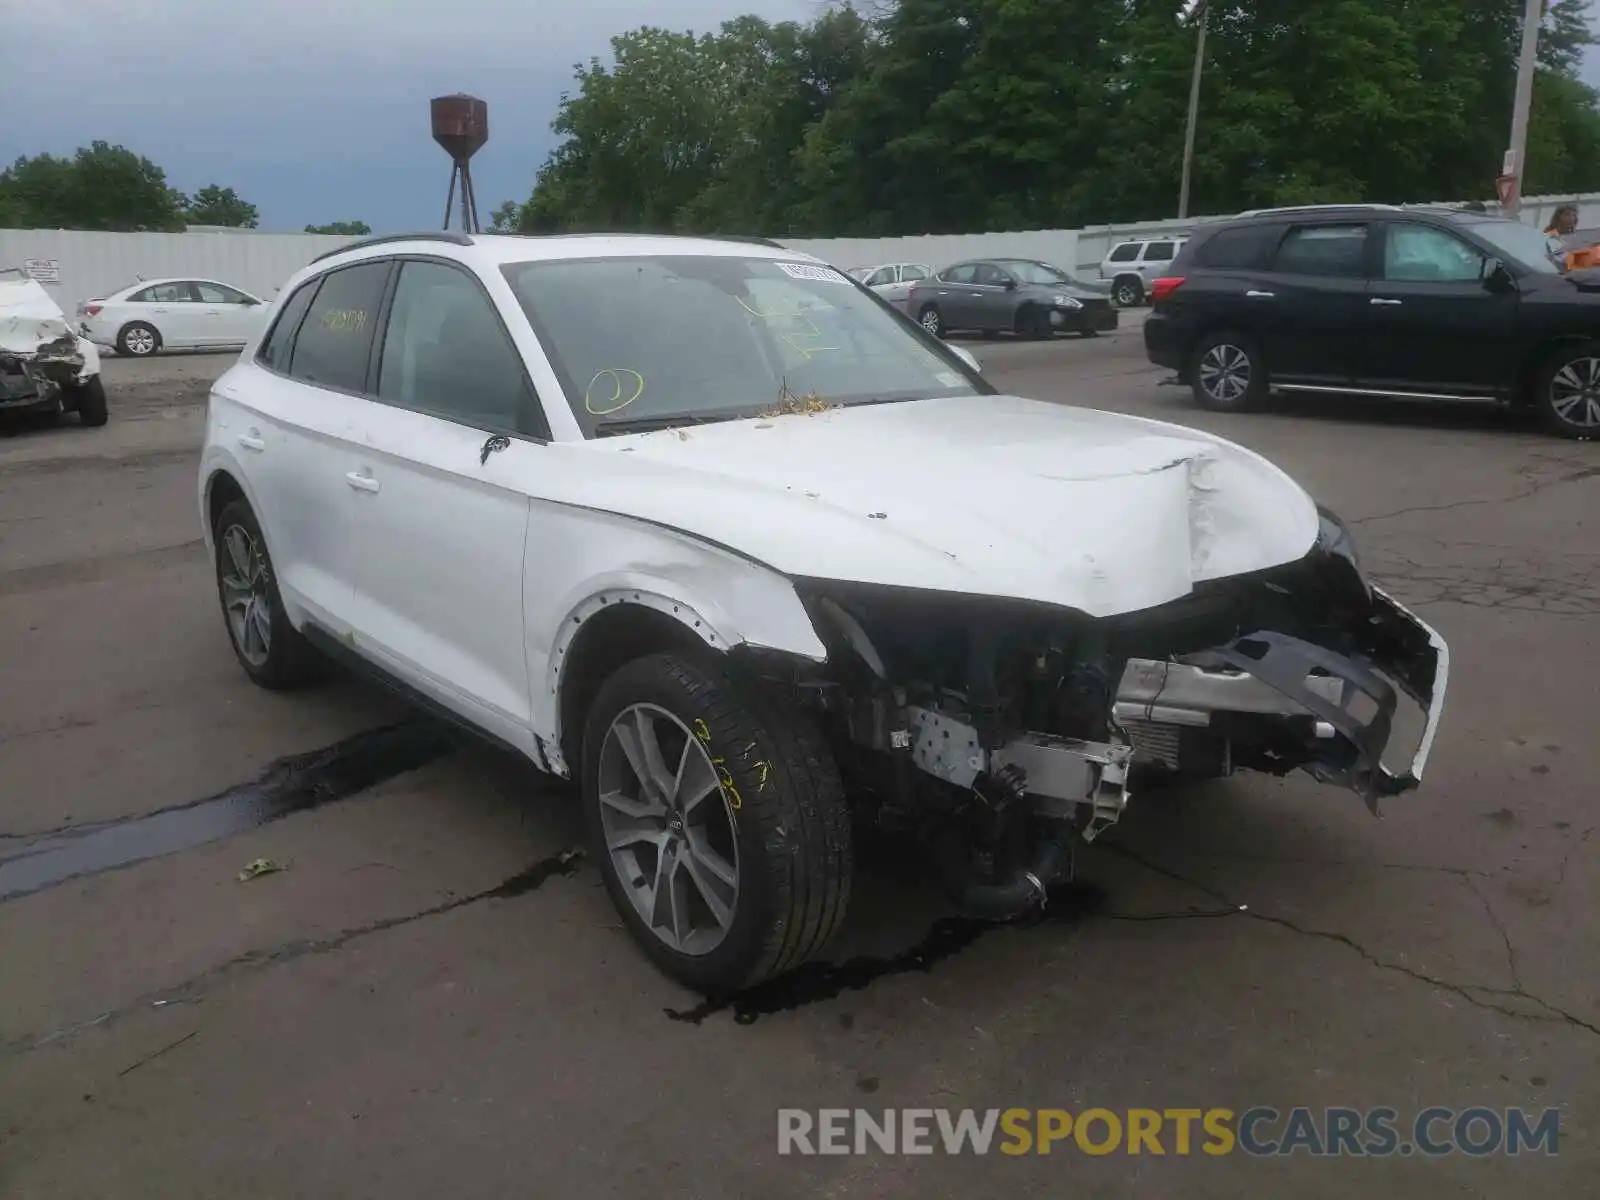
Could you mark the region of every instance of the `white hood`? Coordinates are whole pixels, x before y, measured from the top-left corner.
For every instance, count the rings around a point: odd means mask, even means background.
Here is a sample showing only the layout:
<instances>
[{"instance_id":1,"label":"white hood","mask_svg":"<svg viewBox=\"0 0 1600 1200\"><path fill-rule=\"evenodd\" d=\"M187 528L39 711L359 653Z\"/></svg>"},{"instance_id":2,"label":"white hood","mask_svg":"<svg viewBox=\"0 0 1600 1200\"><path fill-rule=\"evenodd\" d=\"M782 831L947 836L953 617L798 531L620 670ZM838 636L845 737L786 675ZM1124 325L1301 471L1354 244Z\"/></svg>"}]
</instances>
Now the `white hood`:
<instances>
[{"instance_id":1,"label":"white hood","mask_svg":"<svg viewBox=\"0 0 1600 1200\"><path fill-rule=\"evenodd\" d=\"M563 445L588 458L568 494L549 498L668 525L746 554L787 574L1041 601L1105 616L1154 606L1187 595L1195 582L1258 570L1297 559L1310 551L1320 528L1315 503L1291 479L1256 454L1204 433L1154 421L1008 396L929 400L706 425Z\"/></svg>"},{"instance_id":2,"label":"white hood","mask_svg":"<svg viewBox=\"0 0 1600 1200\"><path fill-rule=\"evenodd\" d=\"M74 331L57 303L38 282L30 278L0 278L0 351L25 359L34 358L42 347L58 342L69 335L73 338L78 356L84 360L77 376L81 379L99 372L98 350Z\"/></svg>"}]
</instances>

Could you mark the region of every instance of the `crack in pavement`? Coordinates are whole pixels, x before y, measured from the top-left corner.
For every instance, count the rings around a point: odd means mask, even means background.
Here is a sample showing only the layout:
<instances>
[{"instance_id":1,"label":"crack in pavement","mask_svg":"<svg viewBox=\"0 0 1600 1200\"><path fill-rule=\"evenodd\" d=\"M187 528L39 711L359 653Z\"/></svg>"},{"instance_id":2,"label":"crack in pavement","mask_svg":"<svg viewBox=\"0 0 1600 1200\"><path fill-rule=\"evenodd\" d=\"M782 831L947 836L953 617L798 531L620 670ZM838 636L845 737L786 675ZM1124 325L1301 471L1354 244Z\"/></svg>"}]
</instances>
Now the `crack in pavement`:
<instances>
[{"instance_id":1,"label":"crack in pavement","mask_svg":"<svg viewBox=\"0 0 1600 1200\"><path fill-rule=\"evenodd\" d=\"M584 850L572 847L539 861L496 886L403 915L385 918L320 938L297 939L269 949L247 951L175 985L149 992L122 1006L85 1021L40 1036L15 1038L0 1046L0 1051L13 1057L69 1040L90 1029L111 1025L136 1012L178 1003L198 1003L203 993L228 978L306 957L336 952L352 942L490 900L516 898L533 891L555 876L569 878L577 873L586 857Z\"/></svg>"},{"instance_id":2,"label":"crack in pavement","mask_svg":"<svg viewBox=\"0 0 1600 1200\"><path fill-rule=\"evenodd\" d=\"M1447 512L1466 507L1515 503L1535 496L1549 489L1600 475L1600 466L1575 463L1570 460L1555 460L1570 465L1573 469L1552 479L1530 482L1526 488L1503 496L1463 499L1440 503L1410 506L1383 513L1347 519L1349 525L1363 525L1418 513Z\"/></svg>"},{"instance_id":3,"label":"crack in pavement","mask_svg":"<svg viewBox=\"0 0 1600 1200\"><path fill-rule=\"evenodd\" d=\"M1459 984L1379 957L1346 934L1309 928L1287 918L1260 912L1238 904L1211 886L1186 877L1127 848L1109 843L1102 843L1104 849L1121 856L1156 874L1194 890L1219 903L1226 911L1172 914L1171 919L1206 918L1236 916L1277 926L1308 938L1333 942L1351 950L1375 968L1400 974L1457 996L1475 1007L1525 1021L1565 1024L1600 1037L1600 1026L1527 992L1513 974L1513 987L1509 989L1475 984ZM1542 1012L1532 1013L1493 1002L1492 997L1517 999L1537 1007ZM1497 919L1493 922L1505 934Z\"/></svg>"}]
</instances>

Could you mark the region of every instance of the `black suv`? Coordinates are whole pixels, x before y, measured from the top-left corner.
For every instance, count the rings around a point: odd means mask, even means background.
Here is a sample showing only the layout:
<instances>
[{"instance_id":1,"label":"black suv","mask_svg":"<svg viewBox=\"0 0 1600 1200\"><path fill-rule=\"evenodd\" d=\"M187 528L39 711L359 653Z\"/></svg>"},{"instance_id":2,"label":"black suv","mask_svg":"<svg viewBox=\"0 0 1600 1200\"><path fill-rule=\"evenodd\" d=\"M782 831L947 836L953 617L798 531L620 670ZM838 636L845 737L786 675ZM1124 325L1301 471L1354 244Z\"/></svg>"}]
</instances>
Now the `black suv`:
<instances>
[{"instance_id":1,"label":"black suv","mask_svg":"<svg viewBox=\"0 0 1600 1200\"><path fill-rule=\"evenodd\" d=\"M1600 436L1600 269L1564 273L1549 257L1549 238L1531 226L1479 212L1373 205L1262 210L1199 228L1151 292L1154 307L1143 332L1148 358L1177 372L1204 408L1237 412L1260 405L1272 390L1455 399L1491 399L1534 406L1548 430L1573 438Z\"/></svg>"}]
</instances>

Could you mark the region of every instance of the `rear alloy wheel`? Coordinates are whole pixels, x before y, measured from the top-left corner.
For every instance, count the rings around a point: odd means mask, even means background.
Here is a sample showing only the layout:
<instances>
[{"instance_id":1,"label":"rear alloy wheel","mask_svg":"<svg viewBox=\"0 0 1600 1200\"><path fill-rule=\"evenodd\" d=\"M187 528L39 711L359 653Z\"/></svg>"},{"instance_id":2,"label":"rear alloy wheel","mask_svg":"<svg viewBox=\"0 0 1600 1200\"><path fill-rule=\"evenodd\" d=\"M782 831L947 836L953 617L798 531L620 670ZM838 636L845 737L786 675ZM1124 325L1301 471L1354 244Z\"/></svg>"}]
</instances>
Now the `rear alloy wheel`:
<instances>
[{"instance_id":1,"label":"rear alloy wheel","mask_svg":"<svg viewBox=\"0 0 1600 1200\"><path fill-rule=\"evenodd\" d=\"M136 357L148 356L155 353L161 346L160 334L150 325L140 322L134 322L125 326L120 332L117 339L117 349L120 354Z\"/></svg>"},{"instance_id":2,"label":"rear alloy wheel","mask_svg":"<svg viewBox=\"0 0 1600 1200\"><path fill-rule=\"evenodd\" d=\"M1125 277L1118 280L1115 285L1115 300L1119 307L1128 308L1136 307L1142 303L1144 298L1144 288L1141 280L1136 277Z\"/></svg>"},{"instance_id":3,"label":"rear alloy wheel","mask_svg":"<svg viewBox=\"0 0 1600 1200\"><path fill-rule=\"evenodd\" d=\"M1541 422L1548 431L1558 436L1584 440L1600 437L1600 342L1588 342L1556 354L1541 373L1536 394Z\"/></svg>"},{"instance_id":4,"label":"rear alloy wheel","mask_svg":"<svg viewBox=\"0 0 1600 1200\"><path fill-rule=\"evenodd\" d=\"M272 690L286 690L321 678L327 663L290 623L283 606L260 526L247 503L240 499L228 503L219 515L214 532L217 587L230 640L241 666L254 683Z\"/></svg>"},{"instance_id":5,"label":"rear alloy wheel","mask_svg":"<svg viewBox=\"0 0 1600 1200\"><path fill-rule=\"evenodd\" d=\"M792 969L820 950L840 925L848 903L852 869L851 827L840 776L825 744L805 713L713 660L658 653L624 666L603 685L586 721L583 755L583 800L593 853L612 901L637 942L664 973L702 993L722 996Z\"/></svg>"},{"instance_id":6,"label":"rear alloy wheel","mask_svg":"<svg viewBox=\"0 0 1600 1200\"><path fill-rule=\"evenodd\" d=\"M924 330L933 337L942 338L944 334L944 328L940 312L936 306L928 305L922 309L919 315L919 322Z\"/></svg>"},{"instance_id":7,"label":"rear alloy wheel","mask_svg":"<svg viewBox=\"0 0 1600 1200\"><path fill-rule=\"evenodd\" d=\"M1253 345L1243 336L1231 333L1207 335L1196 347L1192 355L1189 375L1194 398L1200 406L1214 411L1231 412L1247 411L1259 406L1267 390L1265 374Z\"/></svg>"}]
</instances>

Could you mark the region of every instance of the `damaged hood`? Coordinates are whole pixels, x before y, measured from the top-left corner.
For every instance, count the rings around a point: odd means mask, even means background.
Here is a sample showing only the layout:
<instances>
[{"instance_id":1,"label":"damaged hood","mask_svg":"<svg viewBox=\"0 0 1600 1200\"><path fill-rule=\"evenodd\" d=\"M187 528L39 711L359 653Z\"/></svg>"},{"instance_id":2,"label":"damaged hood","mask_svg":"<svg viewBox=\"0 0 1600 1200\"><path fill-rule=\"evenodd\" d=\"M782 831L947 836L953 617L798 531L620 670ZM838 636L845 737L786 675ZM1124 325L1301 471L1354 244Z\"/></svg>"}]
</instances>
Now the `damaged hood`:
<instances>
[{"instance_id":1,"label":"damaged hood","mask_svg":"<svg viewBox=\"0 0 1600 1200\"><path fill-rule=\"evenodd\" d=\"M1251 451L1198 431L1144 419L1008 396L980 396L841 408L814 414L751 419L565 444L586 459L571 495L551 498L666 525L729 547L791 575L1024 599L1069 606L1099 617L1138 610L1185 596L1197 581L1259 570L1303 557L1316 541L1320 520L1313 500L1281 471Z\"/></svg>"},{"instance_id":2,"label":"damaged hood","mask_svg":"<svg viewBox=\"0 0 1600 1200\"><path fill-rule=\"evenodd\" d=\"M32 279L17 279L0 276L0 352L26 363L35 362L67 380L84 378L99 371L98 350L74 332L61 309L41 284Z\"/></svg>"}]
</instances>

